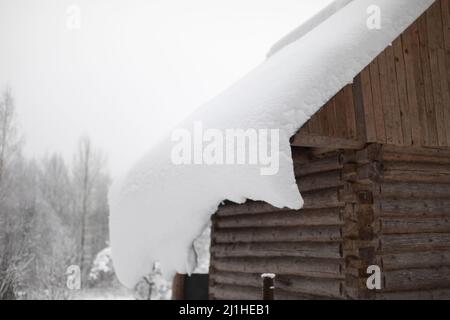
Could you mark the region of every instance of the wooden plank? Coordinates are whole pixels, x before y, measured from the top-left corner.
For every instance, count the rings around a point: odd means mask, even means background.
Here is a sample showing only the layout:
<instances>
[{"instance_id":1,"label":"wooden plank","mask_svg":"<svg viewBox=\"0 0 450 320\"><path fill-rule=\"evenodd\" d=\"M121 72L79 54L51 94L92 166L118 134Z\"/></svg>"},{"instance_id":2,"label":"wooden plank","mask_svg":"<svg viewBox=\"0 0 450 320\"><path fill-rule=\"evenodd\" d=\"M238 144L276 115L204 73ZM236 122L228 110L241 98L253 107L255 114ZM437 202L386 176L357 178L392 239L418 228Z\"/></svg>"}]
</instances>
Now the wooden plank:
<instances>
[{"instance_id":1,"label":"wooden plank","mask_svg":"<svg viewBox=\"0 0 450 320\"><path fill-rule=\"evenodd\" d=\"M300 191L302 193L311 191L318 190L333 188L342 187L344 183L341 177L341 172L337 170L336 171L320 172L321 173L312 174L299 178L297 183Z\"/></svg>"},{"instance_id":2,"label":"wooden plank","mask_svg":"<svg viewBox=\"0 0 450 320\"><path fill-rule=\"evenodd\" d=\"M214 233L213 238L216 243L242 243L265 242L335 242L341 240L341 233L339 227L275 227L270 227L268 228L233 228L216 229Z\"/></svg>"},{"instance_id":3,"label":"wooden plank","mask_svg":"<svg viewBox=\"0 0 450 320\"><path fill-rule=\"evenodd\" d=\"M410 218L402 217L400 218L384 218L380 219L381 231L384 234L408 234L433 232L440 233L450 233L450 217L426 218Z\"/></svg>"},{"instance_id":4,"label":"wooden plank","mask_svg":"<svg viewBox=\"0 0 450 320\"><path fill-rule=\"evenodd\" d=\"M365 116L364 109L363 94L361 76L359 73L354 79L353 88L353 98L355 109L356 120L357 130L357 140L363 142L367 141L366 130Z\"/></svg>"},{"instance_id":5,"label":"wooden plank","mask_svg":"<svg viewBox=\"0 0 450 320\"><path fill-rule=\"evenodd\" d=\"M397 235L384 235L380 236L379 243L380 244L379 251L384 253L408 251L408 252L417 251L429 250L450 249L450 234L442 233L430 233L428 234Z\"/></svg>"},{"instance_id":6,"label":"wooden plank","mask_svg":"<svg viewBox=\"0 0 450 320\"><path fill-rule=\"evenodd\" d=\"M220 207L217 212L217 216L223 216L242 215L264 213L269 213L287 211L291 210L287 208L280 209L263 202L249 201L243 204L237 204L228 202L224 205Z\"/></svg>"},{"instance_id":7,"label":"wooden plank","mask_svg":"<svg viewBox=\"0 0 450 320\"><path fill-rule=\"evenodd\" d=\"M305 135L309 134L309 121L308 121L299 129L298 133L301 134L307 134Z\"/></svg>"},{"instance_id":8,"label":"wooden plank","mask_svg":"<svg viewBox=\"0 0 450 320\"><path fill-rule=\"evenodd\" d=\"M341 212L342 209L338 208L331 208L328 209L292 211L276 213L268 213L245 215L219 217L215 220L217 228L234 228L257 227L275 227L314 226L333 226L342 225Z\"/></svg>"},{"instance_id":9,"label":"wooden plank","mask_svg":"<svg viewBox=\"0 0 450 320\"><path fill-rule=\"evenodd\" d=\"M302 135L296 134L292 140L291 145L298 147L309 147L318 148L331 147L335 149L357 149L361 148L365 145L362 141L346 139L330 136L306 135Z\"/></svg>"},{"instance_id":10,"label":"wooden plank","mask_svg":"<svg viewBox=\"0 0 450 320\"><path fill-rule=\"evenodd\" d=\"M243 204L237 204L228 202L217 210L217 216L230 216L239 215L256 214L288 211L292 211L287 208L277 208L268 204L263 202L248 201ZM304 201L304 205L302 209L303 210L326 208L343 207L344 205L339 198L339 193L338 189L328 189L322 191L306 192L302 194Z\"/></svg>"},{"instance_id":11,"label":"wooden plank","mask_svg":"<svg viewBox=\"0 0 450 320\"><path fill-rule=\"evenodd\" d=\"M370 65L370 72L372 91L373 109L375 121L375 125L377 140L377 142L382 143L386 143L386 136L385 123L383 109L382 96L379 71L378 60L374 59Z\"/></svg>"},{"instance_id":12,"label":"wooden plank","mask_svg":"<svg viewBox=\"0 0 450 320\"><path fill-rule=\"evenodd\" d=\"M414 179L413 175L417 174L426 173L433 175L450 175L450 164L433 163L421 162L397 161L389 162L391 161L386 161L383 163L384 171L385 173L389 171L410 171L410 175L413 176L408 179Z\"/></svg>"},{"instance_id":13,"label":"wooden plank","mask_svg":"<svg viewBox=\"0 0 450 320\"><path fill-rule=\"evenodd\" d=\"M354 103L353 94L353 89L352 85L347 85L343 90L343 95L344 93L346 103L345 104L345 109L347 128L347 138L349 139L356 140L357 138L356 112Z\"/></svg>"},{"instance_id":14,"label":"wooden plank","mask_svg":"<svg viewBox=\"0 0 450 320\"><path fill-rule=\"evenodd\" d=\"M210 287L210 298L213 300L261 300L262 297L261 288L258 289L254 287L243 286L233 285L228 285L218 284ZM275 292L274 296L275 300L303 300L320 299L320 297L315 297L301 294L297 293L286 292L280 289L275 288Z\"/></svg>"},{"instance_id":15,"label":"wooden plank","mask_svg":"<svg viewBox=\"0 0 450 320\"><path fill-rule=\"evenodd\" d=\"M430 268L442 266L450 266L450 251L424 251L422 252L411 252L392 254L388 254L381 256L384 271L418 268Z\"/></svg>"},{"instance_id":16,"label":"wooden plank","mask_svg":"<svg viewBox=\"0 0 450 320\"><path fill-rule=\"evenodd\" d=\"M450 0L440 0L442 15L443 27L443 31L444 39L445 49L450 49Z\"/></svg>"},{"instance_id":17,"label":"wooden plank","mask_svg":"<svg viewBox=\"0 0 450 320\"><path fill-rule=\"evenodd\" d=\"M384 199L431 199L441 199L450 198L450 184L440 184L418 183L413 183L395 182L393 183L383 183L379 185L380 191L380 196Z\"/></svg>"},{"instance_id":18,"label":"wooden plank","mask_svg":"<svg viewBox=\"0 0 450 320\"><path fill-rule=\"evenodd\" d=\"M350 139L352 137L348 134L347 130L346 107L347 102L347 98L345 94L344 89L342 89L334 98L335 102L334 109L335 107L336 123L336 136L342 138L346 139Z\"/></svg>"},{"instance_id":19,"label":"wooden plank","mask_svg":"<svg viewBox=\"0 0 450 320\"><path fill-rule=\"evenodd\" d=\"M304 258L286 257L282 258L217 258L213 260L213 268L216 270L226 272L265 273L270 273L322 278L341 279L343 278L342 272L343 262L338 260L313 259L311 258L304 259Z\"/></svg>"},{"instance_id":20,"label":"wooden plank","mask_svg":"<svg viewBox=\"0 0 450 320\"><path fill-rule=\"evenodd\" d=\"M392 111L394 107L393 105L393 101L391 97L391 92L389 78L389 73L387 59L386 51L383 51L377 58L378 62L380 78L381 90L383 110L385 125L386 139L386 143L391 144L395 144L395 128L393 112Z\"/></svg>"},{"instance_id":21,"label":"wooden plank","mask_svg":"<svg viewBox=\"0 0 450 320\"><path fill-rule=\"evenodd\" d=\"M385 286L383 290L385 291L428 290L443 288L450 288L450 268L446 267L437 267L439 268L427 269L415 269L384 272Z\"/></svg>"},{"instance_id":22,"label":"wooden plank","mask_svg":"<svg viewBox=\"0 0 450 320\"><path fill-rule=\"evenodd\" d=\"M209 289L210 300L261 300L262 295L261 294L261 288L250 287L246 286L239 285L222 285L219 284L215 285L211 285Z\"/></svg>"},{"instance_id":23,"label":"wooden plank","mask_svg":"<svg viewBox=\"0 0 450 320\"><path fill-rule=\"evenodd\" d=\"M400 170L385 167L383 174L383 181L387 182L389 181L394 182L392 181L413 182L426 183L449 184L450 182L450 174L428 171L424 171L426 170L420 171Z\"/></svg>"},{"instance_id":24,"label":"wooden plank","mask_svg":"<svg viewBox=\"0 0 450 320\"><path fill-rule=\"evenodd\" d=\"M319 192L306 192L302 194L304 200L304 204L303 209L311 209L326 208L343 207L344 204L339 197L339 189L329 189Z\"/></svg>"},{"instance_id":25,"label":"wooden plank","mask_svg":"<svg viewBox=\"0 0 450 320\"><path fill-rule=\"evenodd\" d=\"M393 43L394 56L396 75L397 73L397 82L400 112L401 120L401 124L403 140L403 145L412 145L412 137L411 118L411 114L409 104L407 91L406 74L406 68L403 53L403 47L402 38L398 37Z\"/></svg>"},{"instance_id":26,"label":"wooden plank","mask_svg":"<svg viewBox=\"0 0 450 320\"><path fill-rule=\"evenodd\" d=\"M450 154L449 150L440 149L422 148L402 148L392 147L385 145L387 146L383 146L381 154L381 159L385 161L397 161L414 162L429 163L446 164L450 164Z\"/></svg>"},{"instance_id":27,"label":"wooden plank","mask_svg":"<svg viewBox=\"0 0 450 320\"><path fill-rule=\"evenodd\" d=\"M447 88L443 88L443 91L448 93L450 90L450 0L441 0L441 6L443 26L444 47L444 51L446 66L446 71L447 73L446 78L447 84ZM447 138L447 141L450 145L450 125L448 125L450 122L450 103L444 103L445 118ZM441 79L445 78L441 74Z\"/></svg>"},{"instance_id":28,"label":"wooden plank","mask_svg":"<svg viewBox=\"0 0 450 320\"><path fill-rule=\"evenodd\" d=\"M386 57L388 75L389 87L389 94L392 108L390 111L393 117L393 123L394 127L392 132L394 141L393 144L398 145L403 145L403 134L401 114L398 89L398 84L396 71L394 49L392 45L387 47L385 51Z\"/></svg>"},{"instance_id":29,"label":"wooden plank","mask_svg":"<svg viewBox=\"0 0 450 320\"><path fill-rule=\"evenodd\" d=\"M428 49L428 34L427 19L425 14L418 19L419 33L419 38L420 44L419 48L421 61L422 72L424 85L425 103L426 107L427 125L428 135L427 133L428 142L426 140L427 146L438 146L438 142L436 120L433 91L433 85L431 73L432 73L431 68Z\"/></svg>"},{"instance_id":30,"label":"wooden plank","mask_svg":"<svg viewBox=\"0 0 450 320\"><path fill-rule=\"evenodd\" d=\"M337 130L337 126L336 121L337 123L336 114L336 110L335 97L334 97L326 104L325 109L327 119L328 131L329 129L328 135L334 137L336 137Z\"/></svg>"},{"instance_id":31,"label":"wooden plank","mask_svg":"<svg viewBox=\"0 0 450 320\"><path fill-rule=\"evenodd\" d=\"M342 297L342 281L333 279L322 279L283 275L277 274L275 281L275 288L279 290L283 290L287 292L299 293L308 295L325 297L338 298ZM227 272L217 272L210 277L218 284L241 285L258 288L261 288L261 275L257 273Z\"/></svg>"},{"instance_id":32,"label":"wooden plank","mask_svg":"<svg viewBox=\"0 0 450 320\"><path fill-rule=\"evenodd\" d=\"M319 110L321 111L317 114L318 116L319 126L320 130L319 135L328 136L330 135L330 128L328 125L329 121L328 116L328 111L327 106L328 108L328 103L327 103Z\"/></svg>"},{"instance_id":33,"label":"wooden plank","mask_svg":"<svg viewBox=\"0 0 450 320\"><path fill-rule=\"evenodd\" d=\"M376 299L383 300L450 300L450 289L438 289L436 290L431 290L409 291L391 292L377 293Z\"/></svg>"},{"instance_id":34,"label":"wooden plank","mask_svg":"<svg viewBox=\"0 0 450 320\"><path fill-rule=\"evenodd\" d=\"M322 159L312 160L310 162L301 164L299 162L298 165L294 159L294 169L296 177L300 177L312 174L337 170L339 170L343 167L341 159L340 154L333 154L332 156L326 157Z\"/></svg>"},{"instance_id":35,"label":"wooden plank","mask_svg":"<svg viewBox=\"0 0 450 320\"><path fill-rule=\"evenodd\" d=\"M309 133L312 134L321 134L323 133L325 128L322 128L321 125L322 122L321 119L320 119L324 111L323 112L324 108L323 106L316 114L314 114L308 122L309 129Z\"/></svg>"},{"instance_id":36,"label":"wooden plank","mask_svg":"<svg viewBox=\"0 0 450 320\"><path fill-rule=\"evenodd\" d=\"M223 244L217 244L211 247L211 252L214 257L284 257L289 256L294 257L317 258L328 258L333 259L342 258L341 244L336 242L328 243L306 243L284 242L275 242L273 243L261 242L259 243L245 243Z\"/></svg>"},{"instance_id":37,"label":"wooden plank","mask_svg":"<svg viewBox=\"0 0 450 320\"><path fill-rule=\"evenodd\" d=\"M443 45L442 20L439 1L436 1L426 13L427 18L428 46L429 57L430 61L431 73L435 111L435 118L437 131L438 143L439 146L447 146L445 115L444 112L445 108L444 104L449 102L448 93L448 85L445 78L443 80L441 76L442 74L446 78L446 74L443 74L446 69L445 62L445 55L441 52L443 49ZM445 82L444 91L443 90L442 82Z\"/></svg>"},{"instance_id":38,"label":"wooden plank","mask_svg":"<svg viewBox=\"0 0 450 320\"><path fill-rule=\"evenodd\" d=\"M382 216L421 216L425 217L440 216L446 216L450 215L450 200L446 199L439 199L423 200L409 199L401 200L384 199L380 200L375 200L375 204L380 210Z\"/></svg>"},{"instance_id":39,"label":"wooden plank","mask_svg":"<svg viewBox=\"0 0 450 320\"><path fill-rule=\"evenodd\" d=\"M424 97L423 79L420 61L418 27L417 23L415 22L402 34L403 50L403 55L405 64L406 80L407 91L411 123L412 143L416 146L427 145L428 137L426 114L425 95Z\"/></svg>"},{"instance_id":40,"label":"wooden plank","mask_svg":"<svg viewBox=\"0 0 450 320\"><path fill-rule=\"evenodd\" d=\"M172 284L172 300L183 300L185 299L184 290L185 276L187 275L177 273L174 277Z\"/></svg>"},{"instance_id":41,"label":"wooden plank","mask_svg":"<svg viewBox=\"0 0 450 320\"><path fill-rule=\"evenodd\" d=\"M366 132L367 142L377 142L376 132L375 125L375 119L373 103L371 82L370 71L369 67L366 67L360 74L361 79L361 83L363 102L364 113L366 128Z\"/></svg>"}]
</instances>

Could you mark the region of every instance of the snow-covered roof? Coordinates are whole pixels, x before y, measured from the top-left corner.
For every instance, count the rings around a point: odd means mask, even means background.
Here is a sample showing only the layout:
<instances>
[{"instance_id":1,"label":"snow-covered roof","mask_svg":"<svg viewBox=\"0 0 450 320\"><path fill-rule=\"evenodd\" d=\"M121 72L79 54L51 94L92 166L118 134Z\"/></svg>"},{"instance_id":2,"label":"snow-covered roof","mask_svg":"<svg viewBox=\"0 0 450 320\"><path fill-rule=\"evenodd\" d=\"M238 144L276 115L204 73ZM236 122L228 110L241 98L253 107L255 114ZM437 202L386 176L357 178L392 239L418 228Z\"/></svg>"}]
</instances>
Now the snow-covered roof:
<instances>
[{"instance_id":1,"label":"snow-covered roof","mask_svg":"<svg viewBox=\"0 0 450 320\"><path fill-rule=\"evenodd\" d=\"M274 44L270 50L267 55L268 58L288 45L298 40L334 14L351 2L356 0L336 0L331 2L324 8L317 13L305 22L282 38Z\"/></svg>"},{"instance_id":2,"label":"snow-covered roof","mask_svg":"<svg viewBox=\"0 0 450 320\"><path fill-rule=\"evenodd\" d=\"M154 262L159 261L166 276L172 276L175 272L190 273L196 265L195 255L192 249L192 242L201 232L222 201L227 199L240 204L248 199L268 202L276 207L301 208L303 203L294 176L289 140L308 119L342 88L347 84L432 4L433 0L354 0L350 1L336 1L335 5L277 44L267 60L234 85L211 101L202 106L178 127L194 132L195 122L200 121L204 129L225 129L229 128L254 129L274 128L279 129L279 172L275 175L261 175L259 165L177 165L172 162L171 156L174 144L171 139L171 132L128 172L125 177L115 182L110 193L110 228L112 251L115 269L120 280L129 287L134 286L140 278L151 270ZM374 8L379 8L381 15L381 29L368 28L367 21Z\"/></svg>"}]
</instances>

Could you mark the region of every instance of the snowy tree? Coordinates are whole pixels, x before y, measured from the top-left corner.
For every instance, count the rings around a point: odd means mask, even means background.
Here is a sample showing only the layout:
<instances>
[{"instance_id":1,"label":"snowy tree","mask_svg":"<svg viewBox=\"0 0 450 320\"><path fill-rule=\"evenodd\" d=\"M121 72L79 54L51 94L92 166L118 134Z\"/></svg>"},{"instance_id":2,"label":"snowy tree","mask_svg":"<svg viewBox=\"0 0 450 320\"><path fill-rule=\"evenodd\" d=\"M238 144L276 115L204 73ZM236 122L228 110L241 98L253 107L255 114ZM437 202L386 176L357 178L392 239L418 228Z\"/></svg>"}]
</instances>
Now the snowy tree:
<instances>
[{"instance_id":1,"label":"snowy tree","mask_svg":"<svg viewBox=\"0 0 450 320\"><path fill-rule=\"evenodd\" d=\"M95 149L88 137L83 137L79 142L78 150L75 156L73 174L76 202L78 207L76 207L80 233L79 238L79 264L82 271L82 279L87 280L90 265L95 255L101 248L93 248L93 236L96 230L92 230L92 226L89 222L97 219L98 215L103 214L106 218L108 214L108 210L106 198L109 181L108 175L105 171L105 159L101 152ZM103 208L99 209L102 205L95 201L102 197L104 201Z\"/></svg>"}]
</instances>

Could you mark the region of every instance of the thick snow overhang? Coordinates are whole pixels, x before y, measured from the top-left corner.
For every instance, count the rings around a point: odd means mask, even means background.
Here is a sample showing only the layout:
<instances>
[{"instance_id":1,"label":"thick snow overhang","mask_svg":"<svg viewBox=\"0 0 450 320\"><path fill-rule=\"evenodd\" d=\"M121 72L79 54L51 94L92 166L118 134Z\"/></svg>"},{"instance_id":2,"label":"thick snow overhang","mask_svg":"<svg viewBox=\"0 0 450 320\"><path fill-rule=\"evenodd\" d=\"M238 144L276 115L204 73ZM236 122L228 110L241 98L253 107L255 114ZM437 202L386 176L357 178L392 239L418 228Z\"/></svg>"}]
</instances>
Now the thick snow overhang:
<instances>
[{"instance_id":1,"label":"thick snow overhang","mask_svg":"<svg viewBox=\"0 0 450 320\"><path fill-rule=\"evenodd\" d=\"M118 278L127 286L132 287L151 270L154 262L159 260L163 271L168 277L177 272L190 274L196 263L191 243L200 233L223 200L241 203L248 199L267 202L277 207L301 208L303 202L295 181L289 140L305 122L342 88L347 84L432 4L434 0L353 0L348 3L339 0L340 10L324 15L325 21L316 20L305 32L296 33L294 41L284 41L266 61L216 98L201 107L179 126L193 132L195 121L201 121L203 129L280 129L279 172L275 175L261 175L258 165L174 165L171 159L172 149L171 132L128 172L125 177L115 182L110 193L110 227L113 261ZM381 16L381 29L368 28L367 22L374 8L379 8Z\"/></svg>"}]
</instances>

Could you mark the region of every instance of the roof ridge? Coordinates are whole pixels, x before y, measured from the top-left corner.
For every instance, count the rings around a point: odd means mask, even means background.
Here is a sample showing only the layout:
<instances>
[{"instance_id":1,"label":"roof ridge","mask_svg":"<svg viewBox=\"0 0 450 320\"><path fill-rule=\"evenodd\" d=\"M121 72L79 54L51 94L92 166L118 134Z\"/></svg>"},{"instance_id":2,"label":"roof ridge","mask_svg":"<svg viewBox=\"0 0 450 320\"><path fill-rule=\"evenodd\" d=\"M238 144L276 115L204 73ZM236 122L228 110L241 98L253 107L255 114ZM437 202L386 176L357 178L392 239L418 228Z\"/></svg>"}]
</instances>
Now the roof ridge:
<instances>
[{"instance_id":1,"label":"roof ridge","mask_svg":"<svg viewBox=\"0 0 450 320\"><path fill-rule=\"evenodd\" d=\"M310 32L333 15L349 4L351 2L356 0L335 0L329 4L313 16L296 28L283 37L273 45L265 57L269 58L285 47L289 45L298 40Z\"/></svg>"}]
</instances>

